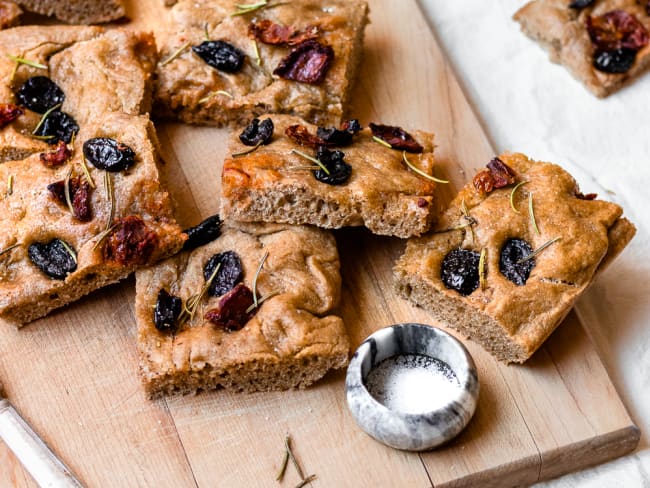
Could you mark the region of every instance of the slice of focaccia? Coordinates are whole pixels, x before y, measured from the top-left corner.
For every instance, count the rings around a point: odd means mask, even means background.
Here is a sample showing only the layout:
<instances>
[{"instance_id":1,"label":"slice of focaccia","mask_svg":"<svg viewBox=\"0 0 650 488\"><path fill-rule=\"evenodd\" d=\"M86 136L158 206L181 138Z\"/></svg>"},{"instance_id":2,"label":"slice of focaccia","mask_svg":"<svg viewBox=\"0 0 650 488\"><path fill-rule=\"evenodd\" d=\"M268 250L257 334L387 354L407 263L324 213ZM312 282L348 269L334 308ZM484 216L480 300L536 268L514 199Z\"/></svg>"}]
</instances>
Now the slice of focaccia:
<instances>
[{"instance_id":1,"label":"slice of focaccia","mask_svg":"<svg viewBox=\"0 0 650 488\"><path fill-rule=\"evenodd\" d=\"M289 113L320 123L338 124L344 113L362 53L363 34L367 19L367 4L358 0L306 0L298 2L252 2L257 8L246 8L245 4L231 0L181 0L170 11L171 19L165 34L160 36L161 62L158 66L155 111L158 115L194 124L235 125L244 123L256 116L266 113Z\"/></svg>"},{"instance_id":2,"label":"slice of focaccia","mask_svg":"<svg viewBox=\"0 0 650 488\"><path fill-rule=\"evenodd\" d=\"M188 393L221 387L237 391L259 391L306 387L323 376L330 369L347 365L349 345L342 319L332 313L339 300L341 282L337 249L333 236L326 231L306 226L289 226L274 224L245 224L238 228L228 227L216 238L219 219L213 217L188 232L190 237L185 251L154 266L136 272L136 312L141 375L147 392L152 397L176 393Z\"/></svg>"},{"instance_id":3,"label":"slice of focaccia","mask_svg":"<svg viewBox=\"0 0 650 488\"><path fill-rule=\"evenodd\" d=\"M431 312L444 323L476 341L499 360L506 362L524 362L536 351L563 319L599 271L621 251L634 235L635 227L622 216L622 207L580 193L575 181L568 173L555 164L532 161L522 154L503 154L489 163L456 197L432 233L409 242L405 252L395 266L396 287L400 294Z\"/></svg>"},{"instance_id":4,"label":"slice of focaccia","mask_svg":"<svg viewBox=\"0 0 650 488\"><path fill-rule=\"evenodd\" d=\"M430 179L434 167L433 134L414 130L413 137L399 128L371 124L375 133L392 142L393 146L373 134L370 129L362 130L356 120L344 122L342 129L327 127L316 128L296 117L281 115L273 115L260 121L254 120L240 135L239 130L233 134L229 148L229 155L224 162L222 180L222 214L227 218L243 221L259 221L314 225L326 228L363 225L376 234L408 237L426 232L439 213L434 189L436 183ZM421 173L412 172L406 161Z\"/></svg>"}]
</instances>

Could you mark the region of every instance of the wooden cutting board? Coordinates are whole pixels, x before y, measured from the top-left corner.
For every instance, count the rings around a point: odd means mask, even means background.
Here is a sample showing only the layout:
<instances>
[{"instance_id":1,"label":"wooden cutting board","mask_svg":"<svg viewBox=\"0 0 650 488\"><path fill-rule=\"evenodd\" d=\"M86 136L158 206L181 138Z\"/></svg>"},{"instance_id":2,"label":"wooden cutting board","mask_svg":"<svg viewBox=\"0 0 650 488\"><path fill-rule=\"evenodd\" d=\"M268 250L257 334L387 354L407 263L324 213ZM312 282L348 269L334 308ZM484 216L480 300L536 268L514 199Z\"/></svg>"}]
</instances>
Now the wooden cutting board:
<instances>
[{"instance_id":1,"label":"wooden cutting board","mask_svg":"<svg viewBox=\"0 0 650 488\"><path fill-rule=\"evenodd\" d=\"M291 434L295 451L307 473L318 475L313 487L374 486L503 486L529 484L611 459L635 449L639 436L583 328L573 313L526 366L502 366L471 342L465 341L477 364L482 385L478 411L466 430L455 440L439 450L422 454L402 452L380 445L357 428L347 409L344 392L344 371L333 374L309 390L245 395L220 391L153 402L146 399L137 376L134 315L134 284L132 279L100 291L21 330L0 323L0 373L10 398L41 435L88 486L227 487L275 486L286 432ZM437 175L446 175L454 183L443 189L447 198L492 157L494 152L414 0L374 0L362 67L351 112L365 124L372 120L436 132ZM369 333L393 323L411 321L438 325L429 315L398 298L392 288L391 266L405 244L398 239L376 237L361 228L337 232L344 282L341 309L355 348ZM218 210L220 164L224 155L225 130L169 124L159 126L167 176L180 209L181 224L190 225ZM162 0L133 0L129 13L133 26L155 29L163 17ZM35 486L7 448L0 445L0 486ZM299 481L291 468L280 486L291 487Z\"/></svg>"}]
</instances>

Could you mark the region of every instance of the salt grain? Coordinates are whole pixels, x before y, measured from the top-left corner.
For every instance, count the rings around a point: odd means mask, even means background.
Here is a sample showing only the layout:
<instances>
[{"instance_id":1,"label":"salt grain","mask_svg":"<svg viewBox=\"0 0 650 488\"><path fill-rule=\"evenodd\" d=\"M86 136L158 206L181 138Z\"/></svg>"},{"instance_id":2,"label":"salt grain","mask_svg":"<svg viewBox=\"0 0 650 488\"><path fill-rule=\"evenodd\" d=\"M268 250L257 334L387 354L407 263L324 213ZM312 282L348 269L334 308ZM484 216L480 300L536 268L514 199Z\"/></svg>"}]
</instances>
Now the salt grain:
<instances>
[{"instance_id":1,"label":"salt grain","mask_svg":"<svg viewBox=\"0 0 650 488\"><path fill-rule=\"evenodd\" d=\"M392 356L382 361L370 371L366 380L366 387L375 399L391 410L412 414L419 414L435 410L446 405L451 397L455 396L461 386L453 370L444 362L428 356L411 354Z\"/></svg>"}]
</instances>

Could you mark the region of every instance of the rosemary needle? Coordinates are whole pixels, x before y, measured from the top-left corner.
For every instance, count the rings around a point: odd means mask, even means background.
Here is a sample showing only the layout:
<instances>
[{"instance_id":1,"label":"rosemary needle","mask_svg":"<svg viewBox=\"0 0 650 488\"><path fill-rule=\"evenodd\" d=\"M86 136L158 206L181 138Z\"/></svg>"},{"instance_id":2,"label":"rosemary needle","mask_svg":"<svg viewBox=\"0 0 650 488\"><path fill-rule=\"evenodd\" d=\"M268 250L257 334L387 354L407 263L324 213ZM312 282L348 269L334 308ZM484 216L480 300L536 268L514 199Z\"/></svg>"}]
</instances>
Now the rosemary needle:
<instances>
[{"instance_id":1,"label":"rosemary needle","mask_svg":"<svg viewBox=\"0 0 650 488\"><path fill-rule=\"evenodd\" d=\"M104 184L106 192L107 198L109 200L110 208L109 218L107 222L106 229L110 228L112 224L114 218L115 212L115 201L112 180L110 173L107 170L104 174Z\"/></svg>"},{"instance_id":2,"label":"rosemary needle","mask_svg":"<svg viewBox=\"0 0 650 488\"><path fill-rule=\"evenodd\" d=\"M330 172L327 168L319 159L315 158L314 158L303 152L296 149L292 149L291 152L299 155L313 162L319 166L328 176L331 174Z\"/></svg>"},{"instance_id":3,"label":"rosemary needle","mask_svg":"<svg viewBox=\"0 0 650 488\"><path fill-rule=\"evenodd\" d=\"M561 235L550 240L543 244L535 250L523 258L517 261L516 264L520 264L529 260L536 256L548 247L557 241L561 239Z\"/></svg>"},{"instance_id":4,"label":"rosemary needle","mask_svg":"<svg viewBox=\"0 0 650 488\"><path fill-rule=\"evenodd\" d=\"M312 481L316 479L316 475L315 474L311 474L313 475L310 475L306 478L302 479L296 486L295 488L302 488Z\"/></svg>"},{"instance_id":5,"label":"rosemary needle","mask_svg":"<svg viewBox=\"0 0 650 488\"><path fill-rule=\"evenodd\" d=\"M238 157L250 154L258 149L263 143L263 141L259 141L254 147L235 153L231 153L231 157Z\"/></svg>"},{"instance_id":6,"label":"rosemary needle","mask_svg":"<svg viewBox=\"0 0 650 488\"><path fill-rule=\"evenodd\" d=\"M71 214L74 218L75 214L74 208L72 202L72 197L70 193L70 180L72 172L72 166L66 176L64 180L64 195L66 203Z\"/></svg>"},{"instance_id":7,"label":"rosemary needle","mask_svg":"<svg viewBox=\"0 0 650 488\"><path fill-rule=\"evenodd\" d=\"M408 168L410 168L412 171L421 176L432 181L443 184L448 184L450 181L439 179L433 176L426 173L415 166L409 161L406 155L406 151L403 151L403 159Z\"/></svg>"},{"instance_id":8,"label":"rosemary needle","mask_svg":"<svg viewBox=\"0 0 650 488\"><path fill-rule=\"evenodd\" d=\"M40 63L23 58L18 56L8 55L7 55L9 58L17 63L17 65L22 64L30 66L35 68L48 70L47 66L44 65Z\"/></svg>"},{"instance_id":9,"label":"rosemary needle","mask_svg":"<svg viewBox=\"0 0 650 488\"><path fill-rule=\"evenodd\" d=\"M291 449L290 443L291 441L290 436L287 434L285 438L285 446L288 456L295 468L301 480L304 480L305 478L301 469Z\"/></svg>"},{"instance_id":10,"label":"rosemary needle","mask_svg":"<svg viewBox=\"0 0 650 488\"><path fill-rule=\"evenodd\" d=\"M44 122L51 113L61 108L62 104L57 104L46 111L42 116L34 130L33 129L32 135L35 135L38 131ZM54 136L49 136L52 137Z\"/></svg>"},{"instance_id":11,"label":"rosemary needle","mask_svg":"<svg viewBox=\"0 0 650 488\"><path fill-rule=\"evenodd\" d=\"M280 470L276 478L276 481L281 481L283 478L288 464L289 456L288 452L285 447L285 450L284 455Z\"/></svg>"},{"instance_id":12,"label":"rosemary needle","mask_svg":"<svg viewBox=\"0 0 650 488\"><path fill-rule=\"evenodd\" d=\"M487 284L486 275L486 259L487 249L483 247L480 254L479 263L479 276L480 286L481 290L485 290Z\"/></svg>"},{"instance_id":13,"label":"rosemary needle","mask_svg":"<svg viewBox=\"0 0 650 488\"><path fill-rule=\"evenodd\" d=\"M0 256L5 254L17 247L20 246L20 243L16 243L12 245L7 247L7 248L0 250Z\"/></svg>"},{"instance_id":14,"label":"rosemary needle","mask_svg":"<svg viewBox=\"0 0 650 488\"><path fill-rule=\"evenodd\" d=\"M234 100L234 96L230 93L224 90L218 90L208 94L207 96L199 100L198 103L201 104L206 102L218 95L221 95L226 96Z\"/></svg>"},{"instance_id":15,"label":"rosemary needle","mask_svg":"<svg viewBox=\"0 0 650 488\"><path fill-rule=\"evenodd\" d=\"M183 51L189 47L191 43L188 41L185 43L169 56L167 58L160 62L160 66L164 66L172 61L178 57Z\"/></svg>"},{"instance_id":16,"label":"rosemary needle","mask_svg":"<svg viewBox=\"0 0 650 488\"><path fill-rule=\"evenodd\" d=\"M6 196L9 196L13 194L13 190L14 176L13 174L9 174L7 182Z\"/></svg>"},{"instance_id":17,"label":"rosemary needle","mask_svg":"<svg viewBox=\"0 0 650 488\"><path fill-rule=\"evenodd\" d=\"M533 204L533 194L529 192L529 211L531 222L535 231L537 235L541 235L541 233L539 229L535 218Z\"/></svg>"},{"instance_id":18,"label":"rosemary needle","mask_svg":"<svg viewBox=\"0 0 650 488\"><path fill-rule=\"evenodd\" d=\"M270 252L266 251L265 252L260 262L253 280L252 287L253 294L254 308L258 307L257 284L258 278L263 268L265 262L268 257L269 253Z\"/></svg>"},{"instance_id":19,"label":"rosemary needle","mask_svg":"<svg viewBox=\"0 0 650 488\"><path fill-rule=\"evenodd\" d=\"M528 181L522 181L513 187L513 188L510 195L510 205L512 209L515 213L520 213L520 212L515 206L514 201L514 197L517 190L517 189L523 185L528 183Z\"/></svg>"},{"instance_id":20,"label":"rosemary needle","mask_svg":"<svg viewBox=\"0 0 650 488\"><path fill-rule=\"evenodd\" d=\"M376 136L372 136L372 140L382 145L391 149L392 149L392 145L380 138Z\"/></svg>"}]
</instances>

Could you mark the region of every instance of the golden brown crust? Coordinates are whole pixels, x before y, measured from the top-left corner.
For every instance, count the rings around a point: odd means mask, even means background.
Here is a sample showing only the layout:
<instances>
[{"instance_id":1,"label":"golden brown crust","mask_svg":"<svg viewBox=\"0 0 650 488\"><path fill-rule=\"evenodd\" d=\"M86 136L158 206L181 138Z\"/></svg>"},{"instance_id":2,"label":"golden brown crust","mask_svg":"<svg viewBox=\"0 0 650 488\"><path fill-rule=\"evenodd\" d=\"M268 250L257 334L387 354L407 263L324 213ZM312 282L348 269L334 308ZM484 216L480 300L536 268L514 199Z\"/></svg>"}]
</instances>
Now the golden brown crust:
<instances>
[{"instance_id":1,"label":"golden brown crust","mask_svg":"<svg viewBox=\"0 0 650 488\"><path fill-rule=\"evenodd\" d=\"M92 221L84 223L73 217L67 207L51 197L46 185L63 180L72 168L74 175L84 179L82 167L82 145L86 140L96 137L111 137L134 149L136 163L127 171L111 173L115 217L138 216L157 237L157 246L146 263L152 263L177 251L185 238L173 218L169 196L160 185L157 167L157 142L153 126L147 116L138 115L150 106L149 84L157 53L152 35L116 30L103 34L101 28L59 27L26 27L0 33L2 49L46 65L47 70L21 65L11 78L15 65L0 55L0 75L5 83L0 85L0 100L15 103L14 92L30 76L47 74L62 88L66 96L62 110L72 115L81 127L76 136L71 160L62 166L49 169L40 162L40 154L53 148L31 137L31 133L41 116L30 111L0 131L0 152L25 159L0 163L0 177L4 183L13 178L12 192L4 192L0 197L0 250L19 243L16 248L0 256L0 317L22 324L31 321L100 287L128 276L137 266L108 263L103 257L103 244L96 246L98 236L109 224L111 207L104 183L104 171L87 165L96 188L91 193ZM47 242L54 238L63 239L77 251L78 268L64 280L50 279L29 260L26 249L34 242Z\"/></svg>"},{"instance_id":2,"label":"golden brown crust","mask_svg":"<svg viewBox=\"0 0 650 488\"><path fill-rule=\"evenodd\" d=\"M15 2L9 1L0 0L0 29L3 29L17 25L19 23L22 12L20 8Z\"/></svg>"},{"instance_id":3,"label":"golden brown crust","mask_svg":"<svg viewBox=\"0 0 650 488\"><path fill-rule=\"evenodd\" d=\"M327 228L364 225L374 233L407 237L421 234L428 229L437 216L438 210L434 183L409 171L402 158L402 151L388 148L372 140L368 128L354 136L354 142L349 146L340 148L345 154L345 161L352 166L351 177L345 184L331 185L316 180L309 168L313 163L291 152L294 148L314 156L315 150L297 145L285 135L285 129L292 124L304 124L313 135L317 128L293 116L272 115L275 130L272 142L245 156L226 158L223 168L222 183L222 212L224 217L244 221L259 221L314 225ZM424 147L423 154L408 154L408 160L428 174L432 173L434 165L433 148L433 134L413 130L412 134ZM232 135L229 150L230 155L250 148L239 142L238 129Z\"/></svg>"},{"instance_id":4,"label":"golden brown crust","mask_svg":"<svg viewBox=\"0 0 650 488\"><path fill-rule=\"evenodd\" d=\"M72 24L93 24L104 23L119 19L125 16L125 6L123 0L15 0L26 10L48 16L53 16L62 21Z\"/></svg>"},{"instance_id":5,"label":"golden brown crust","mask_svg":"<svg viewBox=\"0 0 650 488\"><path fill-rule=\"evenodd\" d=\"M333 236L327 232L313 228L263 224L247 224L239 228L227 228L218 239L191 252L184 252L155 266L136 272L136 312L141 373L147 391L152 397L174 393L186 393L222 387L239 391L253 391L305 387L321 377L331 368L341 368L347 364L349 346L342 320L331 313L338 303L341 283L338 254ZM269 253L257 281L258 296L263 297L273 292L279 293L263 302L254 317L239 331L227 332L204 319L205 312L217 306L219 297L206 297L194 318L173 335L159 332L153 323L153 309L161 288L185 300L199 290L204 283L203 268L208 259L216 253L234 250L239 254L244 270L243 282L251 289L256 270L265 252Z\"/></svg>"},{"instance_id":6,"label":"golden brown crust","mask_svg":"<svg viewBox=\"0 0 650 488\"><path fill-rule=\"evenodd\" d=\"M650 65L650 45L643 48L637 54L635 63L628 72L621 74L609 74L593 68L593 47L586 29L586 19L588 15L597 16L616 9L622 9L633 15L650 31L650 17L645 11L643 3L635 0L598 0L594 5L577 11L568 7L570 0L533 0L516 12L513 18L521 24L522 31L535 40L539 41L548 51L552 61L562 64L597 97L604 97L617 90L629 81L647 70Z\"/></svg>"},{"instance_id":7,"label":"golden brown crust","mask_svg":"<svg viewBox=\"0 0 650 488\"><path fill-rule=\"evenodd\" d=\"M523 362L540 346L570 310L575 301L591 282L599 268L618 254L634 235L634 226L621 216L623 210L618 205L600 200L587 200L576 198L576 181L557 165L532 161L521 154L504 154L499 157L517 173L517 181L528 181L514 193L513 202L519 213L511 208L510 197L513 185L484 195L476 190L470 182L454 200L436 228L442 230L456 227L464 220L461 209L463 201L476 224L459 230L435 233L410 241L404 254L395 266L396 284L400 293L429 310L450 325L478 342L498 359L507 362ZM487 251L486 270L487 285L484 290L480 287L466 297L444 286L440 277L441 263L449 251L458 248ZM537 256L535 265L525 285L519 286L508 280L498 269L502 247L508 238L525 239L534 250L556 237L561 238ZM541 234L535 231L528 209L528 198L532 193L535 219Z\"/></svg>"},{"instance_id":8,"label":"golden brown crust","mask_svg":"<svg viewBox=\"0 0 650 488\"><path fill-rule=\"evenodd\" d=\"M155 114L195 124L226 125L239 125L262 113L290 113L318 123L338 124L345 111L350 90L361 54L364 28L367 21L367 4L357 0L310 0L288 3L258 10L254 14L230 16L235 7L233 2L222 0L182 0L171 9L171 21L165 34L160 39L162 61L157 71ZM248 26L252 19L267 19L303 30L309 24L318 26L322 33L318 41L331 45L335 53L334 61L322 83L314 85L281 79L271 73L290 48L257 43L260 62L258 66L254 45L248 35ZM210 67L187 47L174 59L165 63L180 47L201 44L206 39L206 24L210 39L228 41L247 55L244 67L238 74L227 74ZM220 90L231 95L212 95Z\"/></svg>"}]
</instances>

